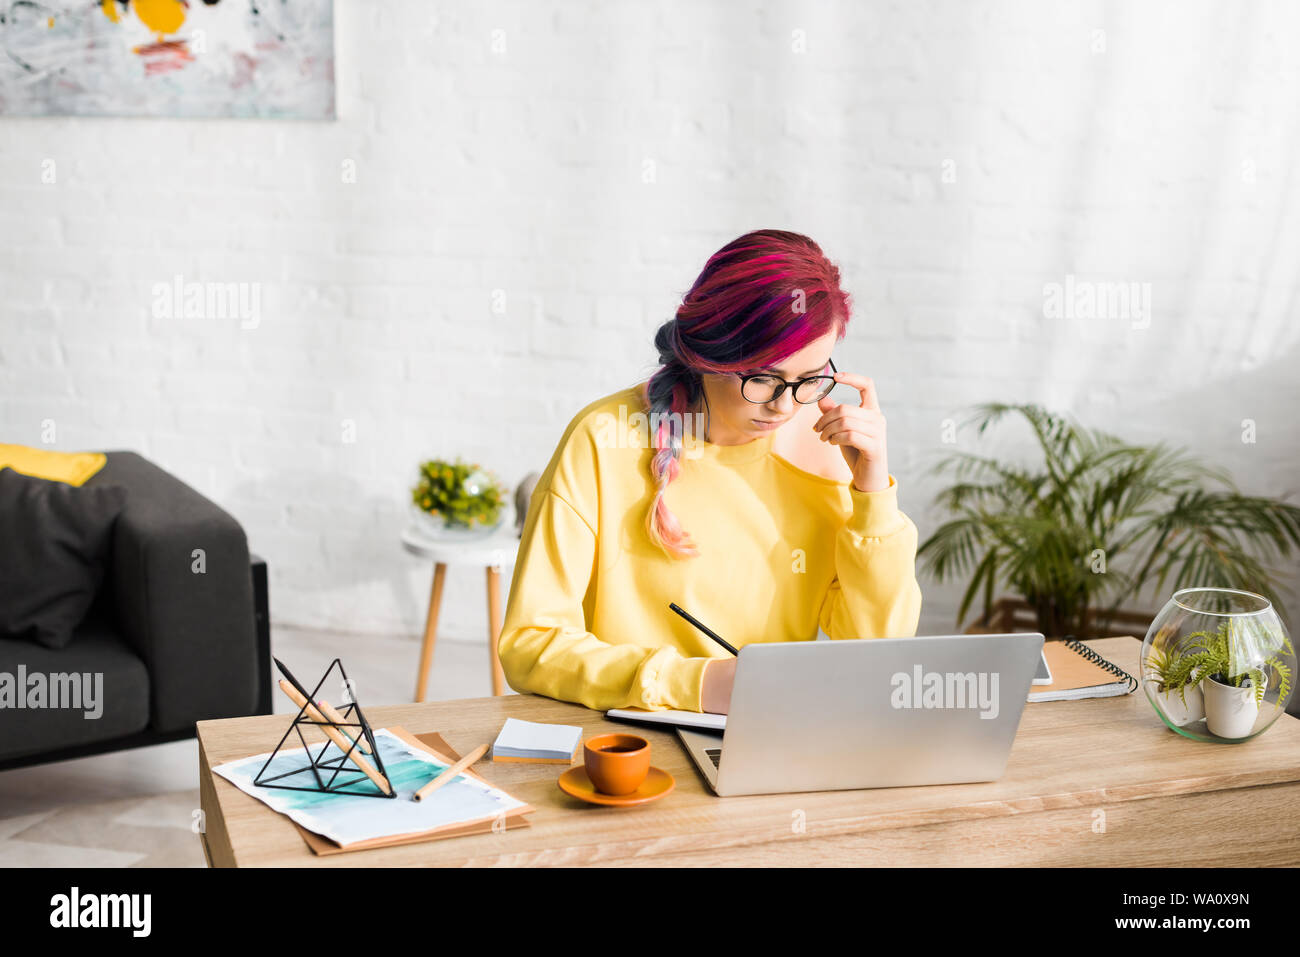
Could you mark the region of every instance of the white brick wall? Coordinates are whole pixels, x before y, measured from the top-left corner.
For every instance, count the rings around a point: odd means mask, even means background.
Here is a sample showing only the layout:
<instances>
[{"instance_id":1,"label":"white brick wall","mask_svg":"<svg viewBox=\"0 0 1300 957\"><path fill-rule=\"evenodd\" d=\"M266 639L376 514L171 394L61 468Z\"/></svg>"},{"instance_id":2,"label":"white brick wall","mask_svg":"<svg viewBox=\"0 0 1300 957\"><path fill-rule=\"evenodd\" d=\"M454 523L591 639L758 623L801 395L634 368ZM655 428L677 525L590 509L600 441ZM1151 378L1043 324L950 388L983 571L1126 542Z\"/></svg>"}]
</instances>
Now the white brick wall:
<instances>
[{"instance_id":1,"label":"white brick wall","mask_svg":"<svg viewBox=\"0 0 1300 957\"><path fill-rule=\"evenodd\" d=\"M471 3L337 1L338 123L84 119L0 120L0 423L4 440L39 444L42 421L57 424L57 448L137 448L235 513L271 566L273 614L280 623L414 634L421 630L430 572L397 546L417 460L460 452L512 482L545 463L572 412L652 371L651 336L714 249L748 229L773 225L810 233L841 265L858 313L837 365L877 377L904 507L926 535L936 523L923 457L940 448L940 422L981 399L1037 400L1138 440L1169 439L1229 468L1246 490L1275 495L1295 487L1300 192L1296 188L1297 12L1293 5L1002 3L997 4ZM1151 328L1044 318L1043 283L1079 280L1151 283ZM154 317L151 289L179 274L189 281L260 283L262 322ZM481 642L486 621L481 572L455 569L445 596L443 635ZM951 628L957 590L925 583L924 632ZM1242 418L1258 422L1258 444L1239 442ZM489 311L493 289L505 292L506 314ZM341 442L343 419L356 422L356 444Z\"/></svg>"}]
</instances>

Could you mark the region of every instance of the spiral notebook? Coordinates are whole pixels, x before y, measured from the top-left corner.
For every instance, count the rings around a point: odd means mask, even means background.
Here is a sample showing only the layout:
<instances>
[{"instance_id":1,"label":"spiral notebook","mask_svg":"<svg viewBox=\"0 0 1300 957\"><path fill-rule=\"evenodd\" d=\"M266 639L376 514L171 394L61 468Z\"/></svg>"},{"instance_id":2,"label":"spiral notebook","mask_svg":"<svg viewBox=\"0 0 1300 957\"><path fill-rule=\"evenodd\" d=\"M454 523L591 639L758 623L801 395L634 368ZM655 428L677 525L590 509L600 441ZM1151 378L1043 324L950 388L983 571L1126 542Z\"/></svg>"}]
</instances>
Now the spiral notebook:
<instances>
[{"instance_id":1,"label":"spiral notebook","mask_svg":"<svg viewBox=\"0 0 1300 957\"><path fill-rule=\"evenodd\" d=\"M1034 686L1028 697L1029 702L1038 702L1116 696L1130 693L1136 689L1138 681L1125 671L1075 639L1045 641L1042 649L1050 669L1053 680L1051 684Z\"/></svg>"}]
</instances>

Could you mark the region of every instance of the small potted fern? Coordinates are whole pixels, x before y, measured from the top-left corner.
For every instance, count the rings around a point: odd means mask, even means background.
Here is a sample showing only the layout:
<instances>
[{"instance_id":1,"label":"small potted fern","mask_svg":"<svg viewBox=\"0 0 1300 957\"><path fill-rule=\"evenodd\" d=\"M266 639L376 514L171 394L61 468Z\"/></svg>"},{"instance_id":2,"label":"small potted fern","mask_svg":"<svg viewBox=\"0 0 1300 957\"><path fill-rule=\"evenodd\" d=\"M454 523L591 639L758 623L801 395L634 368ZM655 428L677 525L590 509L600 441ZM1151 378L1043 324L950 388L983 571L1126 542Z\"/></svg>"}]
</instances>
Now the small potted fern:
<instances>
[{"instance_id":1,"label":"small potted fern","mask_svg":"<svg viewBox=\"0 0 1300 957\"><path fill-rule=\"evenodd\" d=\"M1204 698L1200 683L1201 672L1195 664L1186 668L1186 654L1177 644L1170 642L1163 645L1153 646L1144 661L1143 677L1149 695L1157 699L1159 709L1169 721L1181 728L1204 718Z\"/></svg>"},{"instance_id":2,"label":"small potted fern","mask_svg":"<svg viewBox=\"0 0 1300 957\"><path fill-rule=\"evenodd\" d=\"M1276 676L1277 701L1285 701L1291 689L1292 672L1288 660L1294 661L1295 653L1289 638L1279 628L1251 627L1240 621L1226 620L1213 631L1197 631L1184 636L1185 651L1170 668L1166 678L1173 686L1198 680L1197 676L1204 676L1204 706L1207 729L1221 738L1244 738L1252 733L1271 676Z\"/></svg>"}]
</instances>

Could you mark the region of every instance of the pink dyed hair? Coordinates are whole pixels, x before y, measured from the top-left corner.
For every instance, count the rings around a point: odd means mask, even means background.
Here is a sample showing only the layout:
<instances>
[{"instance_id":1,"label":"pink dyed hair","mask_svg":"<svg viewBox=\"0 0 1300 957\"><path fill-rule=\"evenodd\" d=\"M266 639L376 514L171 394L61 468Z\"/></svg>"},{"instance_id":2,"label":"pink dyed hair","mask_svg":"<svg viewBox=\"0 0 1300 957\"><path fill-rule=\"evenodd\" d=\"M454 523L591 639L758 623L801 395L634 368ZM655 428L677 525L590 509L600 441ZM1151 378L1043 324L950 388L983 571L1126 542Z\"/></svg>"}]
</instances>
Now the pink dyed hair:
<instances>
[{"instance_id":1,"label":"pink dyed hair","mask_svg":"<svg viewBox=\"0 0 1300 957\"><path fill-rule=\"evenodd\" d=\"M852 298L840 288L840 272L810 237L789 231L767 229L751 231L730 242L711 256L672 319L660 326L654 340L661 366L640 390L648 413L677 412L680 423L703 394L703 373L740 373L777 364L834 329L837 340L844 338L851 313ZM646 516L646 532L672 558L698 557L699 550L664 502L664 492L681 470L681 434L661 415L653 444L655 450L650 467L656 490Z\"/></svg>"}]
</instances>

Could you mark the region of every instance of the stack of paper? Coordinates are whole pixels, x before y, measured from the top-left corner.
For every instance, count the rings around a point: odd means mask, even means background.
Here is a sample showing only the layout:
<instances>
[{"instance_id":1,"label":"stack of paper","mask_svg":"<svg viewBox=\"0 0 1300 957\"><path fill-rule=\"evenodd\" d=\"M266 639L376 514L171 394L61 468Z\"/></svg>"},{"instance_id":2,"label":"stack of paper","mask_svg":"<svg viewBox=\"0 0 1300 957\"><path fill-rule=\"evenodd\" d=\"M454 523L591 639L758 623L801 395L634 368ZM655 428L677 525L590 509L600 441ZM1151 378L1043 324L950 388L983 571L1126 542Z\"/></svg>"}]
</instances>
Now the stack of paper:
<instances>
[{"instance_id":1,"label":"stack of paper","mask_svg":"<svg viewBox=\"0 0 1300 957\"><path fill-rule=\"evenodd\" d=\"M576 758L582 735L582 727L530 722L508 717L492 748L492 761L519 762L555 763L571 764Z\"/></svg>"}]
</instances>

